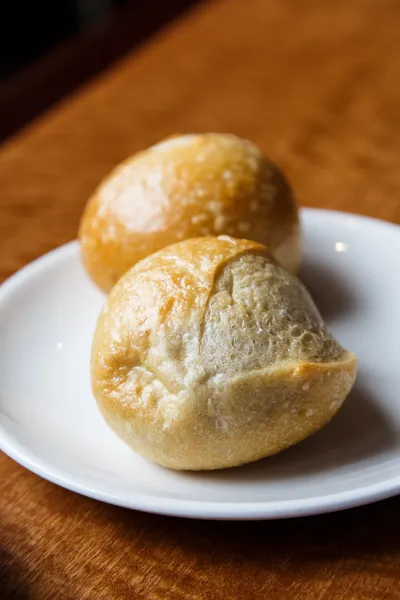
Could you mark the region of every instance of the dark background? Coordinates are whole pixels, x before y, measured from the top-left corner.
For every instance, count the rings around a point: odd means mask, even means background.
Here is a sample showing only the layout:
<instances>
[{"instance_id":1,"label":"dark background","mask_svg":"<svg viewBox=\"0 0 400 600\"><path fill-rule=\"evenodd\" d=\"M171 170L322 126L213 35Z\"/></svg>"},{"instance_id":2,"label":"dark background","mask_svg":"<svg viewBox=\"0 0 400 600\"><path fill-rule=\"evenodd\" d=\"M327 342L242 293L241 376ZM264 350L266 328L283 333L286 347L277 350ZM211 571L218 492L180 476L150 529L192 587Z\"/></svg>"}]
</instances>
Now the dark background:
<instances>
[{"instance_id":1,"label":"dark background","mask_svg":"<svg viewBox=\"0 0 400 600\"><path fill-rule=\"evenodd\" d=\"M103 70L114 61L150 36L196 2L196 0L13 0L5 2L0 0L0 141L15 133L23 126L87 80Z\"/></svg>"},{"instance_id":2,"label":"dark background","mask_svg":"<svg viewBox=\"0 0 400 600\"><path fill-rule=\"evenodd\" d=\"M130 4L139 4L138 0L12 0L12 2L1 3L0 14L0 75L2 83L22 69L29 66L59 44L109 18L125 5Z\"/></svg>"}]
</instances>

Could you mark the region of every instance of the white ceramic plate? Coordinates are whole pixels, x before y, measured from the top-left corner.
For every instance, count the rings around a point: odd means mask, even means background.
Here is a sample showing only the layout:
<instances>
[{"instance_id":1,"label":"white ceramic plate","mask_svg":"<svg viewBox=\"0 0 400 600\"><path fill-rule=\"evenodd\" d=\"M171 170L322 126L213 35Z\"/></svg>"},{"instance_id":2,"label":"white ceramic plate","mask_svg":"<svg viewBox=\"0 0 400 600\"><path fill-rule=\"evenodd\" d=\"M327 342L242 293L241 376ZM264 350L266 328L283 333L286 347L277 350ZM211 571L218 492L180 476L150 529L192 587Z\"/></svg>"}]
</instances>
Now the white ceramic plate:
<instances>
[{"instance_id":1,"label":"white ceramic plate","mask_svg":"<svg viewBox=\"0 0 400 600\"><path fill-rule=\"evenodd\" d=\"M89 359L92 332L104 297L90 282L81 265L77 242L70 243L36 261L15 275L0 288L0 441L2 450L22 465L45 478L69 489L100 500L150 512L199 518L236 519L280 518L320 513L356 506L394 495L400 490L400 228L386 223L348 214L305 209L303 213L305 256L302 274L331 329L344 346L359 356L359 372L356 387L340 412L326 428L299 445L274 457L241 468L209 473L175 473L150 463L136 455L108 429L98 411L90 390Z\"/></svg>"}]
</instances>

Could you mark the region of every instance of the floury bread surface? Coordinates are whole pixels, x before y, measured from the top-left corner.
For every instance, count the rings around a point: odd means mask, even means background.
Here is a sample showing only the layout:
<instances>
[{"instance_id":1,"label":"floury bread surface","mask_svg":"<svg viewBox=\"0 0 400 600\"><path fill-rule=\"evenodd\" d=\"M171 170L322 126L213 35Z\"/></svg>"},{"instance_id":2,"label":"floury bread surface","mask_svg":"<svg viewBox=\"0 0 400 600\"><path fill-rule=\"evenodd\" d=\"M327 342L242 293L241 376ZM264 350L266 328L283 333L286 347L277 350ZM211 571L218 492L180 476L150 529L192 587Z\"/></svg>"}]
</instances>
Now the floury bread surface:
<instances>
[{"instance_id":1,"label":"floury bread surface","mask_svg":"<svg viewBox=\"0 0 400 600\"><path fill-rule=\"evenodd\" d=\"M328 422L340 407L351 389L356 375L356 357L343 349L327 330L310 296L300 281L277 264L264 245L223 236L191 239L166 248L136 264L114 287L98 320L92 351L92 383L95 396L104 417L113 430L138 453L169 468L194 470L232 467L276 453L302 440Z\"/></svg>"}]
</instances>

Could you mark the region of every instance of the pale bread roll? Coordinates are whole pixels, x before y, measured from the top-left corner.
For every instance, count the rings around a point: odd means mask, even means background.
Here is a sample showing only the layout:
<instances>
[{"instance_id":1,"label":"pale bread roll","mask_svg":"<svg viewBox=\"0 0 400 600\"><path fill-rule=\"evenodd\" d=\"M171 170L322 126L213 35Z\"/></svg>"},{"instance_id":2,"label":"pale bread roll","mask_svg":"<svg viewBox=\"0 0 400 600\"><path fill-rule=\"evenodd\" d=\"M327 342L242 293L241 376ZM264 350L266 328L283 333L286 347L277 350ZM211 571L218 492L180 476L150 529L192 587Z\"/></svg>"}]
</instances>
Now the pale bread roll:
<instances>
[{"instance_id":1,"label":"pale bread roll","mask_svg":"<svg viewBox=\"0 0 400 600\"><path fill-rule=\"evenodd\" d=\"M115 169L100 185L88 202L81 221L79 235L84 263L88 272L101 289L107 292L124 273L141 259L170 244L193 237L226 234L240 238L245 237L266 244L285 268L296 272L300 261L300 238L298 209L290 187L280 170L266 158L255 144L232 135L211 133L202 135L185 135L169 139L130 158Z\"/></svg>"},{"instance_id":2,"label":"pale bread roll","mask_svg":"<svg viewBox=\"0 0 400 600\"><path fill-rule=\"evenodd\" d=\"M114 431L138 453L166 467L191 470L214 469L239 465L276 453L304 439L327 423L342 405L355 380L357 362L353 354L343 349L327 330L310 296L300 281L277 264L263 245L222 236L191 239L164 249L137 264L114 287L99 318L93 344L91 369L93 391L104 418Z\"/></svg>"}]
</instances>

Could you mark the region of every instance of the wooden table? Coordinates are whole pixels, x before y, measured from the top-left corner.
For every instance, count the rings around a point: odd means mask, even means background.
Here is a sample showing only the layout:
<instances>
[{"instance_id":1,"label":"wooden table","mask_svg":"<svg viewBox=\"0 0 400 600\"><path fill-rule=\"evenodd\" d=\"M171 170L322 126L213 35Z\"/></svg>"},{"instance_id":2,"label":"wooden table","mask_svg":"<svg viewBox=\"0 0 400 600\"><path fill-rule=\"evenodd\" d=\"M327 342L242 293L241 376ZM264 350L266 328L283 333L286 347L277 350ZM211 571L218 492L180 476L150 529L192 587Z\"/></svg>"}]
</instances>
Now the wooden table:
<instances>
[{"instance_id":1,"label":"wooden table","mask_svg":"<svg viewBox=\"0 0 400 600\"><path fill-rule=\"evenodd\" d=\"M102 176L122 158L170 133L207 130L230 131L256 140L287 172L302 204L351 211L400 222L400 37L399 31L400 3L396 0L218 0L200 5L25 130L0 150L0 274L3 279L32 259L74 237L84 202ZM37 477L2 455L0 462L0 517L1 565L0 598L67 599L231 599L391 599L400 597L400 501L396 498L379 504L334 515L288 521L252 523L199 522L149 515L110 506L70 493Z\"/></svg>"}]
</instances>

